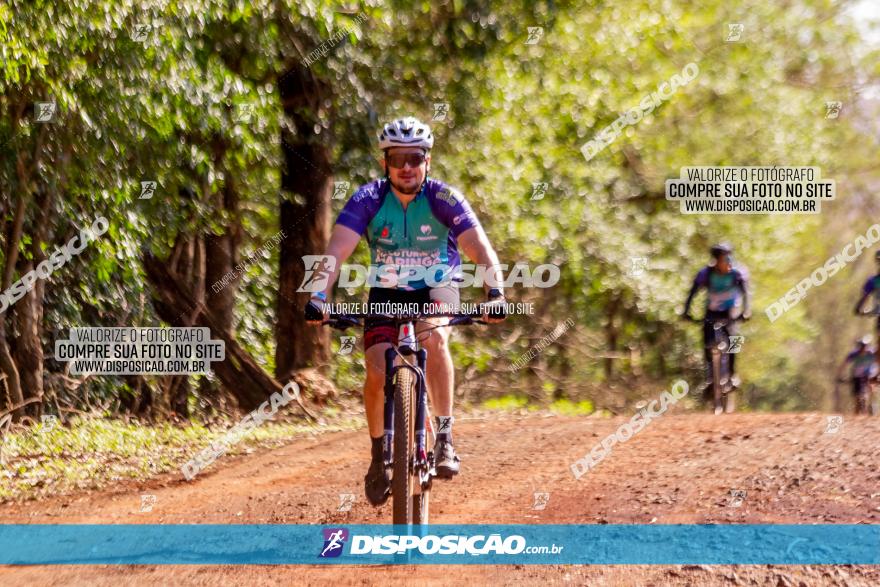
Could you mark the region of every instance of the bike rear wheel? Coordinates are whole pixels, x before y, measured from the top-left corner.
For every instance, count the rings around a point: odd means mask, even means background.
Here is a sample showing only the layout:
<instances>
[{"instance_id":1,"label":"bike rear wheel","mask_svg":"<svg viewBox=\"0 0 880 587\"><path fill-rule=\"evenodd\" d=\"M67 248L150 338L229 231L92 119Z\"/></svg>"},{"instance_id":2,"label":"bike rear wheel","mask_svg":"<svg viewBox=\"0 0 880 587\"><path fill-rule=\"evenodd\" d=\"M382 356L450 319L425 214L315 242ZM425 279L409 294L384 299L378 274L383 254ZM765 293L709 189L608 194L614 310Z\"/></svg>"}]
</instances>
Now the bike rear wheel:
<instances>
[{"instance_id":1,"label":"bike rear wheel","mask_svg":"<svg viewBox=\"0 0 880 587\"><path fill-rule=\"evenodd\" d=\"M731 388L725 396L725 400L724 411L729 414L734 412L735 409L734 392Z\"/></svg>"},{"instance_id":2,"label":"bike rear wheel","mask_svg":"<svg viewBox=\"0 0 880 587\"><path fill-rule=\"evenodd\" d=\"M712 378L713 406L714 414L718 415L723 412L722 399L721 366L721 359L720 352L717 348L713 348L711 353L712 361Z\"/></svg>"},{"instance_id":3,"label":"bike rear wheel","mask_svg":"<svg viewBox=\"0 0 880 587\"><path fill-rule=\"evenodd\" d=\"M394 429L392 495L393 505L393 524L408 525L413 524L413 512L415 504L413 489L413 477L411 467L413 460L413 449L414 387L414 377L412 371L404 366L396 371L394 393Z\"/></svg>"},{"instance_id":4,"label":"bike rear wheel","mask_svg":"<svg viewBox=\"0 0 880 587\"><path fill-rule=\"evenodd\" d=\"M856 398L856 415L865 415L869 414L869 404L868 395L865 393L860 393Z\"/></svg>"}]
</instances>

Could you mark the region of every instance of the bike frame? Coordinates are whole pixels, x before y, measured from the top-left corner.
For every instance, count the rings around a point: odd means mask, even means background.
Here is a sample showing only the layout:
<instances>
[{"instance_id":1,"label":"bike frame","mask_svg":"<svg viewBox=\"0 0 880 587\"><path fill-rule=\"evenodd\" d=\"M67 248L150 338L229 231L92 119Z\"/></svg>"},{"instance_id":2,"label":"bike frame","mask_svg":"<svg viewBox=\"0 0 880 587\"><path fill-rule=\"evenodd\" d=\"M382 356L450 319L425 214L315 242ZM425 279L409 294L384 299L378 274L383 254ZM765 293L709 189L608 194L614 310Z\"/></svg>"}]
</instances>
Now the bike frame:
<instances>
[{"instance_id":1,"label":"bike frame","mask_svg":"<svg viewBox=\"0 0 880 587\"><path fill-rule=\"evenodd\" d=\"M711 318L705 317L701 320L686 316L688 320L696 323L711 324L713 335L711 342L706 345L710 353L710 362L709 366L712 372L713 407L716 415L726 410L727 401L733 401L726 397L732 392L730 380L729 358L724 350L728 347L729 341L725 341L721 336L722 331L728 326L742 318ZM726 384L722 387L721 380L726 377Z\"/></svg>"},{"instance_id":2,"label":"bike frame","mask_svg":"<svg viewBox=\"0 0 880 587\"><path fill-rule=\"evenodd\" d=\"M874 395L874 381L876 381L876 376L865 375L858 377L850 377L848 382L857 384L859 391L855 393L853 399L855 403L855 411L857 415L862 413L860 406L864 405L864 412L868 415L875 416ZM860 403L860 396L863 396L863 403Z\"/></svg>"},{"instance_id":3,"label":"bike frame","mask_svg":"<svg viewBox=\"0 0 880 587\"><path fill-rule=\"evenodd\" d=\"M721 334L728 322L725 320L720 320L705 320L713 325L713 340L710 349L710 354L712 359L713 391L713 408L717 415L720 410L724 411L724 397L730 390L729 358L727 357L727 353L723 351L727 346L729 342L722 340Z\"/></svg>"}]
</instances>

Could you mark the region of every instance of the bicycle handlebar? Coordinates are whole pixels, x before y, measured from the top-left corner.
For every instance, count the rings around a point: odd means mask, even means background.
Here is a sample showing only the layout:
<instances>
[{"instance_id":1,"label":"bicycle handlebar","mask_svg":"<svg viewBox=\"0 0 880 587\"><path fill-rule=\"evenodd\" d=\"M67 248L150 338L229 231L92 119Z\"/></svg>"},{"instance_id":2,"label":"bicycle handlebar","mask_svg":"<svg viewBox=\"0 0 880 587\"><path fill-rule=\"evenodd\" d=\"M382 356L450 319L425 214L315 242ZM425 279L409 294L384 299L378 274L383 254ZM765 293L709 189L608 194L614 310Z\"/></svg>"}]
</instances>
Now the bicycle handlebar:
<instances>
[{"instance_id":1,"label":"bicycle handlebar","mask_svg":"<svg viewBox=\"0 0 880 587\"><path fill-rule=\"evenodd\" d=\"M327 318L320 324L343 330L350 327L362 325L362 321L369 318L374 318L391 320L397 323L426 321L431 318L450 318L450 322L446 326L481 324L488 324L480 318L485 314L482 303L480 309L472 312L421 312L405 314L392 314L370 313L365 312L345 314L329 313Z\"/></svg>"},{"instance_id":2,"label":"bicycle handlebar","mask_svg":"<svg viewBox=\"0 0 880 587\"><path fill-rule=\"evenodd\" d=\"M746 321L746 319L741 315L734 318L707 318L709 317L698 318L688 315L682 315L681 317L683 320L695 323L707 322L726 325L735 322Z\"/></svg>"}]
</instances>

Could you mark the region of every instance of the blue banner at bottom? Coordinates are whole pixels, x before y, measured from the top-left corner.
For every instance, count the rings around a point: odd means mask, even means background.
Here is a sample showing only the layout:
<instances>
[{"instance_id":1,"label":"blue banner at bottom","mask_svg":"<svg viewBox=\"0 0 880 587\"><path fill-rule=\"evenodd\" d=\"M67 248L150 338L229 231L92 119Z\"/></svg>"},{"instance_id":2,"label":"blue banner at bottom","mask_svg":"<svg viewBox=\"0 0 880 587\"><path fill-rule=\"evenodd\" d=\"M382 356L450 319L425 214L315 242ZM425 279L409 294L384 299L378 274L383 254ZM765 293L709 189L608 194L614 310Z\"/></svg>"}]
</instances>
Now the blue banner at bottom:
<instances>
[{"instance_id":1,"label":"blue banner at bottom","mask_svg":"<svg viewBox=\"0 0 880 587\"><path fill-rule=\"evenodd\" d=\"M408 527L385 525L26 525L0 525L0 564L27 565L73 564L658 564L880 564L880 529L875 525L437 525Z\"/></svg>"}]
</instances>

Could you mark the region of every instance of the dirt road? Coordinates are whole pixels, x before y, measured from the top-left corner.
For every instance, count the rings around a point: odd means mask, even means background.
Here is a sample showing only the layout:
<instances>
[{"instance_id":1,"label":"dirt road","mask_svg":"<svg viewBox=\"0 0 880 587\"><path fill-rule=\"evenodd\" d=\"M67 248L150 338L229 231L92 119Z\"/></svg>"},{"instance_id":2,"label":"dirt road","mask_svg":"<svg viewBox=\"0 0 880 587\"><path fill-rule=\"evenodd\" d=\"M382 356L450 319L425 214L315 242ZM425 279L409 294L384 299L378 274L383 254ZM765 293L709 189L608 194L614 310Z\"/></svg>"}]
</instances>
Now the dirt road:
<instances>
[{"instance_id":1,"label":"dirt road","mask_svg":"<svg viewBox=\"0 0 880 587\"><path fill-rule=\"evenodd\" d=\"M577 481L568 467L625 420L577 417L523 416L462 417L456 424L456 443L463 460L463 475L452 482L437 483L431 502L434 523L799 523L880 523L880 419L847 417L839 431L829 433L825 414L711 416L673 413L656 420L625 444L620 445L595 469ZM378 509L367 506L362 494L362 477L367 466L368 443L365 431L324 434L296 440L278 449L232 458L224 457L191 483L173 475L144 483L121 483L111 492L83 494L0 508L2 523L298 523L309 524L390 523L390 504ZM283 566L81 566L0 568L0 585L95 585L148 584L201 585L426 583L430 584L687 585L880 585L879 567L712 566L673 566L531 566L305 567ZM355 494L355 502L349 512L339 512L340 494ZM535 492L550 493L544 510L533 509ZM151 512L141 512L141 494L157 496ZM731 495L731 489L746 492L740 506Z\"/></svg>"}]
</instances>

